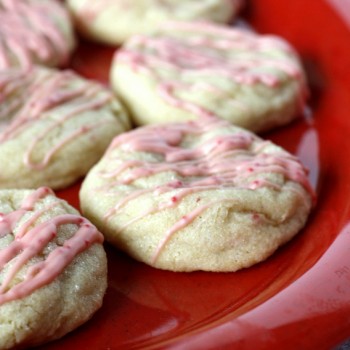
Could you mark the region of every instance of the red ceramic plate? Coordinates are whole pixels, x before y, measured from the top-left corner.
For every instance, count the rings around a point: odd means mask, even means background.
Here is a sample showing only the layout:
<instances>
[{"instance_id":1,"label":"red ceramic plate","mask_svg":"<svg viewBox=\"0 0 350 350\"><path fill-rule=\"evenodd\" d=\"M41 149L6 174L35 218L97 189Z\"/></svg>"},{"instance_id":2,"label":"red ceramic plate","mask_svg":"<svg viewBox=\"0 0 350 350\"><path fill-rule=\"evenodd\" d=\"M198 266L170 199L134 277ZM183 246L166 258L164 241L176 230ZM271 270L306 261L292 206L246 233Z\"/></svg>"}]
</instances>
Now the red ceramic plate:
<instances>
[{"instance_id":1,"label":"red ceramic plate","mask_svg":"<svg viewBox=\"0 0 350 350\"><path fill-rule=\"evenodd\" d=\"M306 166L310 168L310 178L318 193L318 203L305 228L297 237L266 261L251 268L235 273L175 273L157 270L134 261L112 247L107 246L109 262L109 286L102 309L86 324L62 339L42 348L49 349L153 349L157 348L196 349L238 348L245 349L330 349L350 337L350 91L350 0L256 0L248 3L244 13L245 18L259 33L273 33L283 36L293 44L300 53L307 71L311 90L310 107L304 117L288 126L264 135L300 157ZM85 76L107 82L109 66L114 49L82 42L71 66ZM78 207L79 184L57 194Z\"/></svg>"}]
</instances>

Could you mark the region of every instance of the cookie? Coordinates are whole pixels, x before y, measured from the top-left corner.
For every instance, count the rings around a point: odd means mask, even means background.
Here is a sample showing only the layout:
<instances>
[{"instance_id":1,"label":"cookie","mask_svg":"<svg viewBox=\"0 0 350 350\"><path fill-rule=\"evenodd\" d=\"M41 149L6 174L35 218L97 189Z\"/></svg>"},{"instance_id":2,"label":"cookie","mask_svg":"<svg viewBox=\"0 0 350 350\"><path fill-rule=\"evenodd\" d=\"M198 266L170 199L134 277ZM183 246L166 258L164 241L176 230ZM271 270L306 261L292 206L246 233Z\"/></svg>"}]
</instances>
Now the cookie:
<instances>
[{"instance_id":1,"label":"cookie","mask_svg":"<svg viewBox=\"0 0 350 350\"><path fill-rule=\"evenodd\" d=\"M89 221L81 217L78 212L64 201L57 198L49 188L40 188L36 190L0 190L0 348L4 349L28 347L59 338L88 320L101 305L107 285L107 264L106 255L102 245L103 237Z\"/></svg>"},{"instance_id":2,"label":"cookie","mask_svg":"<svg viewBox=\"0 0 350 350\"><path fill-rule=\"evenodd\" d=\"M114 45L122 43L133 35L152 31L162 23L172 20L202 20L223 23L229 22L238 12L242 2L241 0L182 0L180 1L174 0L90 0L65 0L75 20L78 29L82 34L91 39L104 43Z\"/></svg>"},{"instance_id":3,"label":"cookie","mask_svg":"<svg viewBox=\"0 0 350 350\"><path fill-rule=\"evenodd\" d=\"M34 63L41 64L52 67L66 64L75 46L75 42L74 33L69 15L65 8L60 1L54 0L0 0L0 70L19 66L27 70Z\"/></svg>"},{"instance_id":4,"label":"cookie","mask_svg":"<svg viewBox=\"0 0 350 350\"><path fill-rule=\"evenodd\" d=\"M249 31L211 24L197 23L168 23L153 34L136 36L128 41L115 55L111 71L111 83L117 93L124 101L129 109L136 124L140 125L191 120L216 117L228 120L238 126L243 127L255 132L261 132L288 123L295 118L304 107L307 88L304 74L300 61L291 46L281 38L267 35L258 35Z\"/></svg>"},{"instance_id":5,"label":"cookie","mask_svg":"<svg viewBox=\"0 0 350 350\"><path fill-rule=\"evenodd\" d=\"M279 247L299 232L306 222L314 196L307 177L307 172L297 158L271 142L262 140L252 133L222 120L194 121L142 127L116 137L99 163L89 173L81 186L80 199L82 211L102 232L107 240L136 259L157 268L175 271L233 271L250 266L267 258Z\"/></svg>"},{"instance_id":6,"label":"cookie","mask_svg":"<svg viewBox=\"0 0 350 350\"><path fill-rule=\"evenodd\" d=\"M129 128L128 118L119 102L108 89L99 84L82 78L70 71L58 71L51 69L39 67L33 67L28 73L18 69L0 72L0 98L1 102L0 117L0 162L1 166L0 181L0 188L34 188L45 185L56 189L66 187L84 175L90 168L102 155L113 137Z\"/></svg>"}]
</instances>

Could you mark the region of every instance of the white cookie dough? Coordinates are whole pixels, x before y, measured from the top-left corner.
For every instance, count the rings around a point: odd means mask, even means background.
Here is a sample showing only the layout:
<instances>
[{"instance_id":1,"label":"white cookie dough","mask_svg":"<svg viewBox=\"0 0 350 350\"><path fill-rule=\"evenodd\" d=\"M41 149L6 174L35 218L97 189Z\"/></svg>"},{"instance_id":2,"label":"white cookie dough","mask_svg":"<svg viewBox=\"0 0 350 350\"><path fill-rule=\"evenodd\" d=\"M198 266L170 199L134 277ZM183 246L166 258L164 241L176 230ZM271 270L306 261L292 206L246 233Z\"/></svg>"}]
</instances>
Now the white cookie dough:
<instances>
[{"instance_id":1,"label":"white cookie dough","mask_svg":"<svg viewBox=\"0 0 350 350\"><path fill-rule=\"evenodd\" d=\"M34 66L30 71L26 72L16 69L0 72L0 162L1 166L0 179L0 188L34 188L45 185L56 189L66 187L83 176L102 155L114 136L130 128L128 117L118 101L108 89L99 84L82 78L70 71L59 71Z\"/></svg>"},{"instance_id":2,"label":"white cookie dough","mask_svg":"<svg viewBox=\"0 0 350 350\"><path fill-rule=\"evenodd\" d=\"M0 0L0 70L16 67L27 69L34 63L52 67L66 65L75 46L75 41L74 32L70 17L64 6L57 0Z\"/></svg>"},{"instance_id":3,"label":"white cookie dough","mask_svg":"<svg viewBox=\"0 0 350 350\"><path fill-rule=\"evenodd\" d=\"M267 258L280 246L297 234L305 224L312 205L313 192L308 181L307 172L296 158L279 147L225 121L219 120L207 122L200 121L141 127L116 137L100 162L89 173L81 186L80 199L82 211L102 232L107 240L136 259L158 268L176 271L233 271L250 266Z\"/></svg>"},{"instance_id":4,"label":"white cookie dough","mask_svg":"<svg viewBox=\"0 0 350 350\"><path fill-rule=\"evenodd\" d=\"M177 23L166 24L153 34L135 36L116 52L111 71L111 84L130 110L132 118L137 125L172 122L217 117L224 119L255 132L260 132L291 122L303 109L307 90L303 69L296 54L290 45L282 39L274 36L262 36L245 30L204 23Z\"/></svg>"},{"instance_id":5,"label":"white cookie dough","mask_svg":"<svg viewBox=\"0 0 350 350\"><path fill-rule=\"evenodd\" d=\"M59 338L87 321L101 305L107 285L107 259L102 245L103 237L89 221L81 217L78 212L64 201L59 199L47 188L40 188L36 190L0 190L0 349L26 348Z\"/></svg>"},{"instance_id":6,"label":"white cookie dough","mask_svg":"<svg viewBox=\"0 0 350 350\"><path fill-rule=\"evenodd\" d=\"M147 33L155 29L161 24L170 20L183 20L188 21L199 20L212 21L222 23L227 23L236 15L241 6L242 0L161 0L65 0L68 6L76 23L78 29L84 35L94 40L105 43L114 45L122 43L133 35L143 33Z\"/></svg>"}]
</instances>

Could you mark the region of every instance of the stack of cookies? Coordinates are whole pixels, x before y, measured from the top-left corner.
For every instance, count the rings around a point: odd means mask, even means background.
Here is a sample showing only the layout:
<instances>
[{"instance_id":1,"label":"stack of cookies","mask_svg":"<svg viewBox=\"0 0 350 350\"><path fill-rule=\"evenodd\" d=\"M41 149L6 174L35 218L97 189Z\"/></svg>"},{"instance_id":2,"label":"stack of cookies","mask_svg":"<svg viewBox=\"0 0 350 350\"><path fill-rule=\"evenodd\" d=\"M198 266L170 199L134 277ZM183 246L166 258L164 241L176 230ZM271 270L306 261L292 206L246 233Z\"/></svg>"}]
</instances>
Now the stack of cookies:
<instances>
[{"instance_id":1,"label":"stack of cookies","mask_svg":"<svg viewBox=\"0 0 350 350\"><path fill-rule=\"evenodd\" d=\"M305 224L315 199L306 170L297 158L272 142L261 139L257 134L287 124L302 114L307 94L306 79L298 55L286 41L274 36L261 36L248 29L235 27L232 23L243 3L237 0L99 0L68 0L64 3L57 0L0 0L0 314L0 349L37 345L63 336L90 318L101 305L107 285L107 260L102 244L104 239L136 259L156 268L182 272L199 270L217 272L233 272L264 260L301 230ZM75 28L86 39L117 47L110 68L110 88L96 81L90 81L67 69L76 44ZM65 201L56 197L53 191L68 187L83 178L79 201L84 218Z\"/></svg>"}]
</instances>

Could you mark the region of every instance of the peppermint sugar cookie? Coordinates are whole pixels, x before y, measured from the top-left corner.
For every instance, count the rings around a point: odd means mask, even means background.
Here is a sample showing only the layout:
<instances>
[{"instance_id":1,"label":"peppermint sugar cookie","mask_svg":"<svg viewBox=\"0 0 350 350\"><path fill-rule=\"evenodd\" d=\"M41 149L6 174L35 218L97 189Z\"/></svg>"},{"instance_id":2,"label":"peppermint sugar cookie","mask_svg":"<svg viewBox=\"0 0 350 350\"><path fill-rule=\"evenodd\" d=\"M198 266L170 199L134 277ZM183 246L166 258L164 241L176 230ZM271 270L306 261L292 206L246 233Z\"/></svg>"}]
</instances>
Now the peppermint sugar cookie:
<instances>
[{"instance_id":1,"label":"peppermint sugar cookie","mask_svg":"<svg viewBox=\"0 0 350 350\"><path fill-rule=\"evenodd\" d=\"M111 71L111 83L117 93L124 101L129 109L136 124L140 125L191 120L215 117L224 119L255 132L261 132L288 123L295 118L304 106L306 91L305 78L301 64L295 52L287 42L275 36L266 35L262 36L246 30L202 23L168 23L152 34L132 37L115 55Z\"/></svg>"},{"instance_id":2,"label":"peppermint sugar cookie","mask_svg":"<svg viewBox=\"0 0 350 350\"><path fill-rule=\"evenodd\" d=\"M300 231L306 221L312 205L313 193L307 178L307 172L295 157L269 141L264 141L248 131L234 126L223 120L210 120L142 127L116 137L99 163L89 172L82 185L80 197L82 211L101 231L110 242L136 259L158 268L176 271L233 271L250 266L265 259Z\"/></svg>"},{"instance_id":3,"label":"peppermint sugar cookie","mask_svg":"<svg viewBox=\"0 0 350 350\"><path fill-rule=\"evenodd\" d=\"M102 155L113 137L129 128L128 118L119 102L108 89L99 84L82 78L70 71L58 71L34 66L30 71L25 72L19 69L0 72L0 162L1 166L0 181L0 188L34 188L44 185L57 189L67 186L83 176Z\"/></svg>"},{"instance_id":4,"label":"peppermint sugar cookie","mask_svg":"<svg viewBox=\"0 0 350 350\"><path fill-rule=\"evenodd\" d=\"M40 188L36 190L0 190L0 336L0 348L4 349L29 347L62 337L89 319L101 305L107 285L107 259L102 245L103 237L89 221L81 217L76 210L71 207L64 201L59 199L47 188Z\"/></svg>"},{"instance_id":5,"label":"peppermint sugar cookie","mask_svg":"<svg viewBox=\"0 0 350 350\"><path fill-rule=\"evenodd\" d=\"M74 33L69 15L64 6L57 0L0 0L0 70L19 66L25 69L29 68L33 63L42 64L48 66L61 66L67 63L70 56L75 46L75 42Z\"/></svg>"},{"instance_id":6,"label":"peppermint sugar cookie","mask_svg":"<svg viewBox=\"0 0 350 350\"><path fill-rule=\"evenodd\" d=\"M241 6L242 0L161 0L65 0L75 20L78 30L87 37L100 42L114 45L122 43L133 35L143 33L147 33L155 29L162 23L172 20L183 20L187 21L198 20L212 21L222 23L227 23L236 15Z\"/></svg>"}]
</instances>

